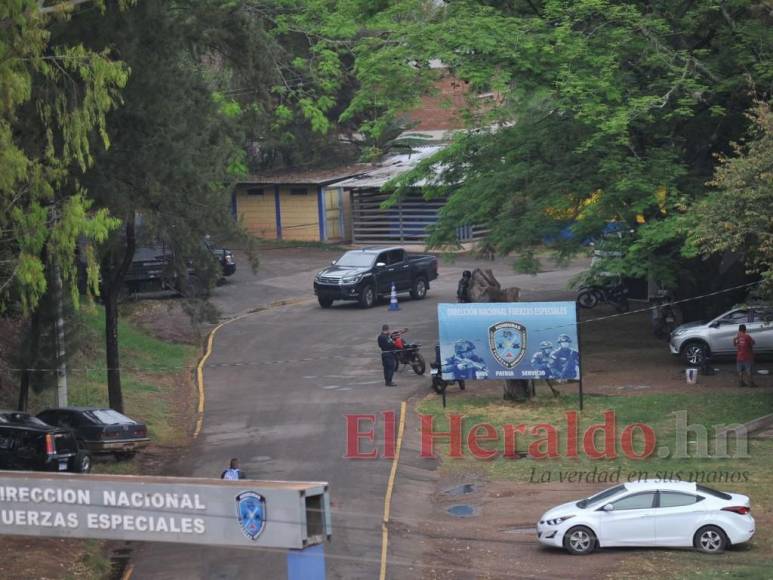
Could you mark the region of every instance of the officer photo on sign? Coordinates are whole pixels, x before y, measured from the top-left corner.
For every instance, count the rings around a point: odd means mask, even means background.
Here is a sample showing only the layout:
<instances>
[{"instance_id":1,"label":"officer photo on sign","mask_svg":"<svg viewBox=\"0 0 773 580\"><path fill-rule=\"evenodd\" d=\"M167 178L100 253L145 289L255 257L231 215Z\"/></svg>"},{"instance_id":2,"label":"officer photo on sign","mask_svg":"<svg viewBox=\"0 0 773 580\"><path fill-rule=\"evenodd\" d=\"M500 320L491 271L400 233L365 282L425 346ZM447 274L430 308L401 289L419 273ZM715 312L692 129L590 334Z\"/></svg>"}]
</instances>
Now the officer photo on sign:
<instances>
[{"instance_id":1,"label":"officer photo on sign","mask_svg":"<svg viewBox=\"0 0 773 580\"><path fill-rule=\"evenodd\" d=\"M561 379L574 379L579 377L579 353L576 349L572 348L572 339L566 334L561 334L558 338L557 342L559 347L551 353L551 368L553 377Z\"/></svg>"},{"instance_id":2,"label":"officer photo on sign","mask_svg":"<svg viewBox=\"0 0 773 580\"><path fill-rule=\"evenodd\" d=\"M554 349L553 344L549 341L542 341L539 345L539 349L532 357L530 363L532 368L540 372L539 377L542 378L552 378L551 355Z\"/></svg>"},{"instance_id":3,"label":"officer photo on sign","mask_svg":"<svg viewBox=\"0 0 773 580\"><path fill-rule=\"evenodd\" d=\"M482 379L488 377L488 370L484 360L477 354L475 345L469 340L459 339L454 344L454 355L444 360L442 372L445 375L451 375L456 379Z\"/></svg>"}]
</instances>

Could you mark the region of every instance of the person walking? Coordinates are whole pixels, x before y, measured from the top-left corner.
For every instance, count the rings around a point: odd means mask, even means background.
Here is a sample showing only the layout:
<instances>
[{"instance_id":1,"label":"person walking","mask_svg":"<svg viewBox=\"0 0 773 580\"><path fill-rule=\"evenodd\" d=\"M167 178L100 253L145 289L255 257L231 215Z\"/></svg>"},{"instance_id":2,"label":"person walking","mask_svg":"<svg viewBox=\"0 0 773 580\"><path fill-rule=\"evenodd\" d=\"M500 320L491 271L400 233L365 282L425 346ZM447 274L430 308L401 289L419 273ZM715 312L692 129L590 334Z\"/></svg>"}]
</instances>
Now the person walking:
<instances>
[{"instance_id":1,"label":"person walking","mask_svg":"<svg viewBox=\"0 0 773 580\"><path fill-rule=\"evenodd\" d=\"M745 324L741 324L737 334L734 339L734 344L736 348L736 355L738 378L738 383L741 388L747 386L744 380L744 374L748 372L749 378L749 387L757 387L753 380L753 365L754 357L753 348L755 341L747 331Z\"/></svg>"},{"instance_id":2,"label":"person walking","mask_svg":"<svg viewBox=\"0 0 773 580\"><path fill-rule=\"evenodd\" d=\"M237 480L244 479L244 475L240 469L239 462L238 458L231 458L229 468L223 471L221 475L221 479L228 480Z\"/></svg>"},{"instance_id":3,"label":"person walking","mask_svg":"<svg viewBox=\"0 0 773 580\"><path fill-rule=\"evenodd\" d=\"M393 383L393 378L396 366L396 362L395 353L396 347L391 335L389 325L385 324L382 327L382 331L377 340L381 352L381 356L384 375L385 385L389 387L398 386Z\"/></svg>"}]
</instances>

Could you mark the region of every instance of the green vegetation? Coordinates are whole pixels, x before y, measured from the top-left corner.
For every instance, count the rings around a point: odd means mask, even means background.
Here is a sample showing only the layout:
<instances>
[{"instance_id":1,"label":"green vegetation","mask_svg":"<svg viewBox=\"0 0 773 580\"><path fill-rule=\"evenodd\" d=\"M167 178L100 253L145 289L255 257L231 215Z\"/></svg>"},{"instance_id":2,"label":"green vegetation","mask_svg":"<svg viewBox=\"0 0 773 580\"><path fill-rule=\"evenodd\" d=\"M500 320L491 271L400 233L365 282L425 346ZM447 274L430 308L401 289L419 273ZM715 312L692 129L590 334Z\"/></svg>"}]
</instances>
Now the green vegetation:
<instances>
[{"instance_id":1,"label":"green vegetation","mask_svg":"<svg viewBox=\"0 0 773 580\"><path fill-rule=\"evenodd\" d=\"M198 351L194 346L166 342L156 339L127 322L120 322L122 371L125 379L125 412L129 415L141 419L147 423L150 435L154 443L163 446L182 445L187 433L176 418L186 411L173 401L182 382L189 385L191 373ZM107 406L106 372L104 368L104 319L101 307L82 308L77 316L76 323L82 326L84 349L72 358L68 375L69 400L72 406ZM31 397L30 412L35 412L54 403L55 391L48 391ZM113 472L117 469L123 472L132 471L131 462L109 464ZM109 465L97 463L97 468L101 470Z\"/></svg>"},{"instance_id":2,"label":"green vegetation","mask_svg":"<svg viewBox=\"0 0 773 580\"><path fill-rule=\"evenodd\" d=\"M560 471L612 471L620 467L623 474L642 470L655 478L656 473L693 472L749 472L749 485L773 476L773 466L759 459L773 452L773 442L751 440L749 447L750 458L675 458L676 412L687 412L687 425L704 425L707 429L709 454L713 453L713 426L742 423L761 415L760 409L773 408L773 392L751 392L744 396L710 393L700 395L686 394L655 394L632 397L591 395L585 397L585 409L578 417L578 458L565 458L567 441L567 414L577 410L577 396L563 395L557 399L544 395L529 403L516 406L502 404L501 399L489 396L468 395L449 398L447 408L443 409L439 400L433 397L422 401L417 410L434 418L433 431L448 431L448 417L455 414L463 417L463 436L465 441L470 428L479 423L489 423L497 429L499 440L496 445L481 443L484 448L504 451L503 424L526 425L525 433L516 435L517 452L539 451L547 450L544 444L533 446L547 437L544 430L531 431L536 425L547 424L553 426L558 436L558 457L539 459L526 458L508 459L499 454L493 461L479 461L465 452L466 457L459 459L445 457L444 468L450 470L477 470L498 478L528 481L536 474L550 472L552 477ZM597 460L588 457L583 451L583 435L589 426L604 423L606 411L614 411L616 423L615 447L617 458ZM621 434L626 425L641 423L651 427L656 435L656 450L646 459L629 459L621 449ZM638 431L633 438L633 453L639 455L643 452L642 435ZM688 430L687 455L694 454L695 433ZM728 455L732 456L736 450L734 436L728 437ZM666 445L670 451L670 457L659 457L657 449ZM604 450L603 434L597 434L595 439L598 450ZM438 448L447 456L449 449L444 441Z\"/></svg>"}]
</instances>

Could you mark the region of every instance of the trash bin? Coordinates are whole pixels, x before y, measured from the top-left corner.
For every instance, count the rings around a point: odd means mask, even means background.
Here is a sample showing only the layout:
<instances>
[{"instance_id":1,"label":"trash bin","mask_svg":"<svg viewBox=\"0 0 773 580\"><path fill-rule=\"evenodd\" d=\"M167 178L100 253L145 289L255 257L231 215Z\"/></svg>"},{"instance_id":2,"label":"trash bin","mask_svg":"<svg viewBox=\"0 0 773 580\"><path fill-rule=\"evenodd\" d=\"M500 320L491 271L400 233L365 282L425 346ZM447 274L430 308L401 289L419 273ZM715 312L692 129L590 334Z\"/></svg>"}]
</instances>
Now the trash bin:
<instances>
[{"instance_id":1,"label":"trash bin","mask_svg":"<svg viewBox=\"0 0 773 580\"><path fill-rule=\"evenodd\" d=\"M686 371L686 380L688 384L696 384L697 382L699 368L687 368Z\"/></svg>"}]
</instances>

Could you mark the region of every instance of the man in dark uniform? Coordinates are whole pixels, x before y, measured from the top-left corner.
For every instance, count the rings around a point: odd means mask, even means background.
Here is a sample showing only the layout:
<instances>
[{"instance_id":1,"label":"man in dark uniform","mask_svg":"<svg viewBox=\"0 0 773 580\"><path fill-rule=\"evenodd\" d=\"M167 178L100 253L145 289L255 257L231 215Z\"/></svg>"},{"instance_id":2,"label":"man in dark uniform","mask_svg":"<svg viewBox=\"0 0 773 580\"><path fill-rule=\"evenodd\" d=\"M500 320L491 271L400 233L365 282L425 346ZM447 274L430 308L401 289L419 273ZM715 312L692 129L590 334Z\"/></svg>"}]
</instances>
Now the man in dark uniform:
<instances>
[{"instance_id":1,"label":"man in dark uniform","mask_svg":"<svg viewBox=\"0 0 773 580\"><path fill-rule=\"evenodd\" d=\"M390 387L397 386L392 381L396 366L396 361L394 352L396 348L390 333L389 325L382 325L382 331L378 338L378 345L381 351L382 364L384 373L385 385Z\"/></svg>"},{"instance_id":2,"label":"man in dark uniform","mask_svg":"<svg viewBox=\"0 0 773 580\"><path fill-rule=\"evenodd\" d=\"M561 334L558 339L559 348L555 350L551 353L551 357L553 372L553 377L561 379L573 379L578 376L579 366L579 354L577 350L571 348L572 342L570 337L566 334Z\"/></svg>"}]
</instances>

